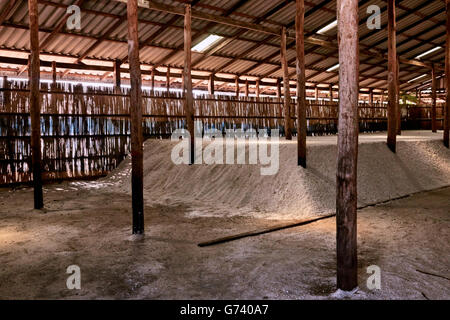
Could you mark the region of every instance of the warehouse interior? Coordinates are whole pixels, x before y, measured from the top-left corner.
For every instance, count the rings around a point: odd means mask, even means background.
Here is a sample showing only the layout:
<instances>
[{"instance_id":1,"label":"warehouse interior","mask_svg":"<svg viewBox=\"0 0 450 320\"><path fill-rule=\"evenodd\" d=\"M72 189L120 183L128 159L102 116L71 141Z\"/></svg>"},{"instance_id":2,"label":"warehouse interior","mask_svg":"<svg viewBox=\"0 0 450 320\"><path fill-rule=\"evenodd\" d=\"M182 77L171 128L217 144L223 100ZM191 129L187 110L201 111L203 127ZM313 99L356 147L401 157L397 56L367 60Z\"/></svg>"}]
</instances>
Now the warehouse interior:
<instances>
[{"instance_id":1,"label":"warehouse interior","mask_svg":"<svg viewBox=\"0 0 450 320\"><path fill-rule=\"evenodd\" d=\"M449 145L450 98L450 0L326 0L169 0L1 0L0 6L0 299L426 299L449 299L450 156ZM81 287L69 288L70 266L76 266L81 274ZM370 277L374 268L381 273L381 280Z\"/></svg>"}]
</instances>

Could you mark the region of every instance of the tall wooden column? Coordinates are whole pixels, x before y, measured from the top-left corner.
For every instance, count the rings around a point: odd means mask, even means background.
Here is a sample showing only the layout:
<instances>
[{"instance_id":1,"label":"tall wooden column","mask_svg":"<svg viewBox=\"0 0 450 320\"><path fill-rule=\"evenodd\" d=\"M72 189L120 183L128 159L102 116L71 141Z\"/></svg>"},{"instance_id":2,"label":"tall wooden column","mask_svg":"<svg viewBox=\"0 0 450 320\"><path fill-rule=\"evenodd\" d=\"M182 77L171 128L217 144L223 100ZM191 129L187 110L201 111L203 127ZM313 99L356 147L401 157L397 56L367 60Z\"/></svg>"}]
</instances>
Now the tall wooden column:
<instances>
[{"instance_id":1,"label":"tall wooden column","mask_svg":"<svg viewBox=\"0 0 450 320\"><path fill-rule=\"evenodd\" d=\"M374 107L373 102L374 104L373 97L373 90L372 87L369 91L369 105L372 107Z\"/></svg>"},{"instance_id":2,"label":"tall wooden column","mask_svg":"<svg viewBox=\"0 0 450 320\"><path fill-rule=\"evenodd\" d=\"M291 122L292 122L291 118L290 105L291 101L290 96L290 92L289 73L286 52L286 29L287 28L283 27L281 37L281 59L283 75L284 95L284 101L285 123L285 133L287 141L292 139L291 126Z\"/></svg>"},{"instance_id":3,"label":"tall wooden column","mask_svg":"<svg viewBox=\"0 0 450 320\"><path fill-rule=\"evenodd\" d=\"M143 136L142 121L141 74L139 54L138 21L138 11L137 0L127 0L127 7L128 29L128 51L131 88L130 95L131 131L132 178L132 201L133 221L132 234L144 234L144 212L143 189Z\"/></svg>"},{"instance_id":4,"label":"tall wooden column","mask_svg":"<svg viewBox=\"0 0 450 320\"><path fill-rule=\"evenodd\" d=\"M248 97L249 95L249 85L248 78L245 82L245 96Z\"/></svg>"},{"instance_id":5,"label":"tall wooden column","mask_svg":"<svg viewBox=\"0 0 450 320\"><path fill-rule=\"evenodd\" d=\"M115 91L118 93L122 92L121 91L121 71L120 73L121 62L118 58L114 63L114 73Z\"/></svg>"},{"instance_id":6,"label":"tall wooden column","mask_svg":"<svg viewBox=\"0 0 450 320\"><path fill-rule=\"evenodd\" d=\"M194 131L194 121L193 98L192 86L191 65L192 61L191 46L192 42L191 23L191 8L190 4L185 6L184 29L184 52L185 58L184 73L185 99L185 109L187 128L189 132L190 136L190 164L194 164L195 160L194 145L195 138Z\"/></svg>"},{"instance_id":7,"label":"tall wooden column","mask_svg":"<svg viewBox=\"0 0 450 320\"><path fill-rule=\"evenodd\" d=\"M339 59L339 85L340 101L338 131L337 186L336 199L337 243L337 288L348 291L354 289L357 285L357 167L358 145L358 120L359 64L358 33L358 0L337 0Z\"/></svg>"},{"instance_id":8,"label":"tall wooden column","mask_svg":"<svg viewBox=\"0 0 450 320\"><path fill-rule=\"evenodd\" d=\"M166 76L166 90L168 96L170 92L170 66L167 67Z\"/></svg>"},{"instance_id":9,"label":"tall wooden column","mask_svg":"<svg viewBox=\"0 0 450 320\"><path fill-rule=\"evenodd\" d=\"M306 91L305 84L306 80L305 73L305 64L304 41L304 15L305 13L304 0L296 0L296 18L295 22L296 34L296 62L297 84L297 131L298 129L297 138L298 160L298 165L306 168L306 137L307 133L306 122Z\"/></svg>"},{"instance_id":10,"label":"tall wooden column","mask_svg":"<svg viewBox=\"0 0 450 320\"><path fill-rule=\"evenodd\" d=\"M398 57L397 58L397 62L396 77L397 81L396 82L396 101L397 127L397 135L401 135L402 114L401 111L400 91L400 79L399 77L400 65Z\"/></svg>"},{"instance_id":11,"label":"tall wooden column","mask_svg":"<svg viewBox=\"0 0 450 320\"><path fill-rule=\"evenodd\" d=\"M449 149L449 141L450 119L450 0L446 0L446 14L447 18L446 23L446 36L445 59L445 63L446 85L446 102L444 110L444 130L443 137L444 145Z\"/></svg>"},{"instance_id":12,"label":"tall wooden column","mask_svg":"<svg viewBox=\"0 0 450 320\"><path fill-rule=\"evenodd\" d=\"M235 81L235 96L237 100L239 97L240 92L239 83L239 78L240 77L236 76Z\"/></svg>"},{"instance_id":13,"label":"tall wooden column","mask_svg":"<svg viewBox=\"0 0 450 320\"><path fill-rule=\"evenodd\" d=\"M387 143L389 148L392 152L396 152L397 119L397 96L396 92L397 82L397 63L396 40L396 29L395 6L395 0L388 0L388 102L388 132Z\"/></svg>"},{"instance_id":14,"label":"tall wooden column","mask_svg":"<svg viewBox=\"0 0 450 320\"><path fill-rule=\"evenodd\" d=\"M255 93L257 98L261 97L260 96L260 79L257 79L256 82L256 86Z\"/></svg>"},{"instance_id":15,"label":"tall wooden column","mask_svg":"<svg viewBox=\"0 0 450 320\"><path fill-rule=\"evenodd\" d=\"M215 75L213 74L211 74L209 78L208 85L208 91L210 95L214 95L215 91L215 86L214 81Z\"/></svg>"},{"instance_id":16,"label":"tall wooden column","mask_svg":"<svg viewBox=\"0 0 450 320\"><path fill-rule=\"evenodd\" d=\"M329 86L329 93L330 99L330 103L333 102L333 86L331 83Z\"/></svg>"},{"instance_id":17,"label":"tall wooden column","mask_svg":"<svg viewBox=\"0 0 450 320\"><path fill-rule=\"evenodd\" d=\"M41 151L40 111L41 104L40 93L40 83L39 36L38 7L37 0L28 0L30 34L30 63L29 67L30 93L30 107L31 129L32 170L33 175L34 197L34 209L42 209L44 205L43 200L42 180Z\"/></svg>"},{"instance_id":18,"label":"tall wooden column","mask_svg":"<svg viewBox=\"0 0 450 320\"><path fill-rule=\"evenodd\" d=\"M56 61L52 61L52 89L55 89L56 88L57 78Z\"/></svg>"},{"instance_id":19,"label":"tall wooden column","mask_svg":"<svg viewBox=\"0 0 450 320\"><path fill-rule=\"evenodd\" d=\"M155 68L153 65L151 72L151 93L154 94L155 88Z\"/></svg>"},{"instance_id":20,"label":"tall wooden column","mask_svg":"<svg viewBox=\"0 0 450 320\"><path fill-rule=\"evenodd\" d=\"M433 64L432 71L432 98L431 117L431 126L432 132L437 132L436 112L436 103L437 93L436 95L437 86L436 71L434 66Z\"/></svg>"},{"instance_id":21,"label":"tall wooden column","mask_svg":"<svg viewBox=\"0 0 450 320\"><path fill-rule=\"evenodd\" d=\"M276 94L277 98L281 98L282 95L281 90L281 81L278 77L277 82L277 90Z\"/></svg>"},{"instance_id":22,"label":"tall wooden column","mask_svg":"<svg viewBox=\"0 0 450 320\"><path fill-rule=\"evenodd\" d=\"M315 98L316 104L318 102L319 94L319 90L317 84L315 87Z\"/></svg>"}]
</instances>

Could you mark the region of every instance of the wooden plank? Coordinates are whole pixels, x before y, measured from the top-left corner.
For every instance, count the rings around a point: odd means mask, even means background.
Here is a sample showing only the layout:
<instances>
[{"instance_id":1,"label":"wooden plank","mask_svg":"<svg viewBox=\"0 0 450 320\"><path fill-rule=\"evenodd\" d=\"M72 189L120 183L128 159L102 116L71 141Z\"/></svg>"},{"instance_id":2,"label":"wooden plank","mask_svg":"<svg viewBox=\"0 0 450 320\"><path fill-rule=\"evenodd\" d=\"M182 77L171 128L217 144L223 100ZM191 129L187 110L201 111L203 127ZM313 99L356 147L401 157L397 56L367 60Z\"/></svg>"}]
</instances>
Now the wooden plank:
<instances>
[{"instance_id":1,"label":"wooden plank","mask_svg":"<svg viewBox=\"0 0 450 320\"><path fill-rule=\"evenodd\" d=\"M443 141L445 146L449 149L450 114L450 0L446 0L446 35L445 58L445 64L446 86L446 101L444 109L444 124Z\"/></svg>"},{"instance_id":2,"label":"wooden plank","mask_svg":"<svg viewBox=\"0 0 450 320\"><path fill-rule=\"evenodd\" d=\"M348 291L357 287L357 216L357 166L358 144L358 85L359 81L358 22L358 0L337 0L337 7L339 50L339 93L340 99L339 104L337 170L336 179L337 183L336 200L337 244L337 289Z\"/></svg>"},{"instance_id":3,"label":"wooden plank","mask_svg":"<svg viewBox=\"0 0 450 320\"><path fill-rule=\"evenodd\" d=\"M296 62L297 84L297 128L298 132L297 137L298 161L298 165L306 169L306 138L307 132L306 123L307 125L306 116L306 92L305 83L306 79L305 72L305 63L304 40L304 17L305 11L304 0L296 0Z\"/></svg>"},{"instance_id":4,"label":"wooden plank","mask_svg":"<svg viewBox=\"0 0 450 320\"><path fill-rule=\"evenodd\" d=\"M129 0L127 4L128 30L128 53L130 69L130 80L131 84L130 97L131 137L132 173L132 205L133 217L132 234L144 234L144 211L143 188L143 137L142 122L141 73L139 55L138 19L137 0Z\"/></svg>"},{"instance_id":5,"label":"wooden plank","mask_svg":"<svg viewBox=\"0 0 450 320\"><path fill-rule=\"evenodd\" d=\"M283 74L284 96L284 105L285 119L284 123L285 127L285 136L287 140L292 140L291 125L291 118L290 105L291 101L290 96L289 73L286 54L286 29L284 26L282 29L280 54L281 52L281 61Z\"/></svg>"},{"instance_id":6,"label":"wooden plank","mask_svg":"<svg viewBox=\"0 0 450 320\"><path fill-rule=\"evenodd\" d=\"M336 215L335 214L328 215L316 218L310 219L304 219L293 222L292 223L280 224L270 227L251 231L237 234L216 239L199 243L198 246L203 247L215 245L232 241L248 237L256 236L268 233L296 227L309 224L315 222L333 217Z\"/></svg>"},{"instance_id":7,"label":"wooden plank","mask_svg":"<svg viewBox=\"0 0 450 320\"><path fill-rule=\"evenodd\" d=\"M185 61L184 72L185 100L185 110L187 127L190 135L190 165L194 164L195 160L195 138L194 121L193 98L191 69L192 59L192 54L191 50L192 44L191 16L191 6L186 4L184 12L185 12L184 19L184 49Z\"/></svg>"},{"instance_id":8,"label":"wooden plank","mask_svg":"<svg viewBox=\"0 0 450 320\"><path fill-rule=\"evenodd\" d=\"M40 117L40 94L39 90L40 82L40 64L39 55L38 8L37 0L28 0L30 35L30 47L31 51L30 56L30 67L29 71L30 75L30 106L31 128L32 169L33 176L34 196L34 209L42 209L44 205L43 201L42 178L41 151L41 140Z\"/></svg>"},{"instance_id":9,"label":"wooden plank","mask_svg":"<svg viewBox=\"0 0 450 320\"><path fill-rule=\"evenodd\" d=\"M388 80L388 131L387 144L390 150L395 153L396 151L397 118L396 108L397 102L396 103L397 94L396 96L397 70L396 36L395 5L395 0L388 0Z\"/></svg>"}]
</instances>

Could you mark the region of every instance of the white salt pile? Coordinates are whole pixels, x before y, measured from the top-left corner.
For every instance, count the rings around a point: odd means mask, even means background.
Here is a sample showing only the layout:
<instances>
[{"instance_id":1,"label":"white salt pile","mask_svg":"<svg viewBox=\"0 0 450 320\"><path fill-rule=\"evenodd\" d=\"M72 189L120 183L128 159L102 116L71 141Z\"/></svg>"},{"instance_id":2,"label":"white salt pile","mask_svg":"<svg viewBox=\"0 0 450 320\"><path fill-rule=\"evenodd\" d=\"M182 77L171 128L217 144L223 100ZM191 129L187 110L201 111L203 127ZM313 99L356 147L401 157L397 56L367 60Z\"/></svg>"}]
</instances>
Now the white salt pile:
<instances>
[{"instance_id":1,"label":"white salt pile","mask_svg":"<svg viewBox=\"0 0 450 320\"><path fill-rule=\"evenodd\" d=\"M300 219L334 212L335 204L336 144L335 138L325 137L308 140L308 169L297 167L297 146L295 141L288 142L279 140L279 170L276 175L262 176L260 169L261 165L206 165L175 165L171 159L171 152L176 143L166 140L147 140L144 149L144 192L146 205L163 204L170 205L183 204L190 207L190 215L213 216L246 215L277 219ZM391 153L384 142L364 138L360 139L358 167L358 206L372 204L414 193L450 185L450 151L443 146L441 141L434 139L406 139L397 143L397 154ZM129 157L102 182L120 192L131 193L130 178L131 165Z\"/></svg>"}]
</instances>

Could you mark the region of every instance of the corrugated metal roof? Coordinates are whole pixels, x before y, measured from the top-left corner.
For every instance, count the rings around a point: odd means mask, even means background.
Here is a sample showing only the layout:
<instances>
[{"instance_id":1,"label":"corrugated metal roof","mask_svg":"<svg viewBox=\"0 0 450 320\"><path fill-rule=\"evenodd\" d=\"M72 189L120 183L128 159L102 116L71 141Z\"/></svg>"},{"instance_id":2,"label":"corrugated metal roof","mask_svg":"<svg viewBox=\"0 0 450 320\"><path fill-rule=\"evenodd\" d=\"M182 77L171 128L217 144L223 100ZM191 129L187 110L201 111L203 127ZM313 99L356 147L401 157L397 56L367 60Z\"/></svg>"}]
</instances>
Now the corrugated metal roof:
<instances>
[{"instance_id":1,"label":"corrugated metal roof","mask_svg":"<svg viewBox=\"0 0 450 320\"><path fill-rule=\"evenodd\" d=\"M280 63L279 46L281 38L262 33L193 18L192 25L194 44L211 33L234 39L208 57L193 52L193 61L200 60L195 67L199 71L222 72L239 75L246 71L247 75L258 77L267 75L272 78L282 77L281 69L272 72ZM75 58L85 54L90 58L108 61L127 58L127 35L126 4L115 1L96 0L83 2L82 8L82 23L81 30L61 30L46 47L42 48L43 53L50 53ZM405 58L412 58L438 45L443 46L445 41L445 5L442 1L404 0L397 3L398 52ZM182 69L184 62L184 56L182 50L184 40L183 27L183 17L160 11L140 9L139 14L140 41L149 46L141 46L140 57L143 63L168 65ZM245 1L199 0L194 10L216 15L228 16L236 20L259 24L272 28L277 28L283 25L294 28L295 0L251 0ZM365 4L359 8L360 24L359 30L361 48L371 47L387 52L387 17L386 2L380 0L360 1ZM8 15L0 29L0 48L21 52L29 50L28 10L26 1L20 1L15 11ZM326 72L316 74L317 70L323 71L337 63L337 49L317 46L305 43L308 76L315 75L309 80L316 82L336 83L336 78L329 78L334 75ZM308 36L336 18L336 1L310 0L306 4L305 30ZM39 3L40 39L45 39L60 22L66 11L67 6L75 3L75 0L46 0ZM361 69L370 68L360 76L369 78L360 83L386 84L376 78L385 77L386 61L371 57L362 57L361 62ZM369 30L366 25L367 7L376 4L382 9L381 22L383 27L379 30ZM443 50L423 58L423 60L436 63L443 63ZM336 43L337 28L333 28L324 35L314 36ZM186 0L153 0L157 2L180 7L185 5ZM287 51L287 58L291 61L295 61L295 46ZM406 66L410 75L422 72L420 67ZM0 12L6 9L7 1L1 1ZM124 20L113 30L107 31L122 18ZM98 46L89 50L98 40L104 38ZM291 64L290 73L295 72ZM289 38L288 45L294 41ZM409 73L404 73L405 80Z\"/></svg>"}]
</instances>

